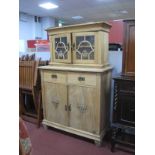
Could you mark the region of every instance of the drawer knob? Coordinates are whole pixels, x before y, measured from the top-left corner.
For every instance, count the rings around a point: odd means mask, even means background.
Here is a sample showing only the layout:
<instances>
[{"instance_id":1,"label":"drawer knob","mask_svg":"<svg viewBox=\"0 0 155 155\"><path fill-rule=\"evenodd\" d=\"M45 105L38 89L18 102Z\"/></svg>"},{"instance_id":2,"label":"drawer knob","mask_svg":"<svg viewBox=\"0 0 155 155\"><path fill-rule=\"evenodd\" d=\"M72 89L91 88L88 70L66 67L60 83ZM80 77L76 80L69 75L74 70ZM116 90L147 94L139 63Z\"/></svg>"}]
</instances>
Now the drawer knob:
<instances>
[{"instance_id":1,"label":"drawer knob","mask_svg":"<svg viewBox=\"0 0 155 155\"><path fill-rule=\"evenodd\" d=\"M51 74L51 78L55 78L56 80L57 76L58 75L53 74L52 76Z\"/></svg>"},{"instance_id":2,"label":"drawer knob","mask_svg":"<svg viewBox=\"0 0 155 155\"><path fill-rule=\"evenodd\" d=\"M69 110L68 109L68 106L66 104L65 106L65 111Z\"/></svg>"},{"instance_id":3,"label":"drawer knob","mask_svg":"<svg viewBox=\"0 0 155 155\"><path fill-rule=\"evenodd\" d=\"M68 109L70 112L71 110L71 104L69 104Z\"/></svg>"},{"instance_id":4,"label":"drawer knob","mask_svg":"<svg viewBox=\"0 0 155 155\"><path fill-rule=\"evenodd\" d=\"M81 81L85 81L85 77L78 77L78 80Z\"/></svg>"}]
</instances>

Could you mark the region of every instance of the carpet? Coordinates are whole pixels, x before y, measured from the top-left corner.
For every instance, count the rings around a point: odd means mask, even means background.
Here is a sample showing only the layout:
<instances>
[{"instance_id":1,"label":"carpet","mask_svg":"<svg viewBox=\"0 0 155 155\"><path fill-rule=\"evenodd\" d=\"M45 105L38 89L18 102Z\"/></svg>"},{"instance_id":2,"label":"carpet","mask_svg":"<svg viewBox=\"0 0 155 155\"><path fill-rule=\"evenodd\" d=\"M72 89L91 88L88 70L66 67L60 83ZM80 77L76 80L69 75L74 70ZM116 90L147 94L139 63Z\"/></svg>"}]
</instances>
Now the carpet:
<instances>
[{"instance_id":1,"label":"carpet","mask_svg":"<svg viewBox=\"0 0 155 155\"><path fill-rule=\"evenodd\" d=\"M42 127L38 128L37 127L36 125L28 122L25 122L26 126L27 124L28 131L32 144L33 149L32 151L32 155L131 155L131 153L125 152L121 150L117 150L113 153L111 152L110 147L111 147L109 142L103 141L103 145L101 147L97 147L92 140L87 139L79 136L75 136L75 135L64 132L52 128L47 129L47 130Z\"/></svg>"}]
</instances>

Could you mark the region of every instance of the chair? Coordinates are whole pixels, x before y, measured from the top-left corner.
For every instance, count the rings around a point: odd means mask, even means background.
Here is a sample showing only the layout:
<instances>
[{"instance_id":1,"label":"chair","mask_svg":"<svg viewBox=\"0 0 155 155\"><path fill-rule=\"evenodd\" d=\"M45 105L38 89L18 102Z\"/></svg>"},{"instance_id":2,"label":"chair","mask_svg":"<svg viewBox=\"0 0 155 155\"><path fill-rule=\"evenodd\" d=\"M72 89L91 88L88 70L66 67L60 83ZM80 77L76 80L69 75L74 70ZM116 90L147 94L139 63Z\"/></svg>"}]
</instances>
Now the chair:
<instances>
[{"instance_id":1,"label":"chair","mask_svg":"<svg viewBox=\"0 0 155 155\"><path fill-rule=\"evenodd\" d=\"M19 88L20 110L20 114L21 114L23 118L27 119L29 121L35 122L33 121L35 120L30 118L35 118L37 121L38 128L40 125L41 112L40 114L41 106L41 86L39 77L39 73L37 68L39 65L39 61L31 60L26 60L24 61L19 61ZM34 107L34 111L33 112L29 112L26 107L26 103L28 99L28 95L32 96L33 103L32 101L31 105L32 103Z\"/></svg>"}]
</instances>

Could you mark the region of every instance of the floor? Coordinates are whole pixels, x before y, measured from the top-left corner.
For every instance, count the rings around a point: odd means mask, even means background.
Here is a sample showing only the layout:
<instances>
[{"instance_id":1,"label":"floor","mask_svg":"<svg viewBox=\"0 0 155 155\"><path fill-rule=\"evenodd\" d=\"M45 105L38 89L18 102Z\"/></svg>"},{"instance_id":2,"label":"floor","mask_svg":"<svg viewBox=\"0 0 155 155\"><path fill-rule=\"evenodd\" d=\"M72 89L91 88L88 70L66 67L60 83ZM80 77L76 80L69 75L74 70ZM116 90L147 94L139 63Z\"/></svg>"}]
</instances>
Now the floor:
<instances>
[{"instance_id":1,"label":"floor","mask_svg":"<svg viewBox=\"0 0 155 155\"><path fill-rule=\"evenodd\" d=\"M123 150L116 149L114 153L113 154L110 150L110 143L104 141L102 146L101 147L97 147L93 142L93 141L77 136L71 134L65 133L61 131L49 128L50 129L44 129L43 127L37 128L36 125L28 122L25 122L30 136L33 148L32 155L131 155L131 153L122 151Z\"/></svg>"}]
</instances>

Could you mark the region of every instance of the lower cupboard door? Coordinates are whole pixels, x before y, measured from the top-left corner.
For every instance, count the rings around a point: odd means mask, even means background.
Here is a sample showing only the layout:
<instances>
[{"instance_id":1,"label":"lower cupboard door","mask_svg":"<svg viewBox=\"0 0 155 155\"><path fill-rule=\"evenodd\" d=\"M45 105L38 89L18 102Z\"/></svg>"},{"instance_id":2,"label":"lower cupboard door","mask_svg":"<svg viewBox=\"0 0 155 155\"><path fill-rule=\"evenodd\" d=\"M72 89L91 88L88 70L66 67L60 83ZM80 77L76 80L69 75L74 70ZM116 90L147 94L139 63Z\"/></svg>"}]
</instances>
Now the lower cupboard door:
<instances>
[{"instance_id":1,"label":"lower cupboard door","mask_svg":"<svg viewBox=\"0 0 155 155\"><path fill-rule=\"evenodd\" d=\"M78 129L85 131L90 132L94 134L98 134L99 132L99 114L97 101L96 96L96 88L92 87L76 86L70 86L68 87L69 101L69 126L73 128Z\"/></svg>"},{"instance_id":2,"label":"lower cupboard door","mask_svg":"<svg viewBox=\"0 0 155 155\"><path fill-rule=\"evenodd\" d=\"M44 89L45 103L44 101L45 115L47 120L53 122L65 125L68 125L68 113L65 109L65 107L67 103L67 86L62 84L58 84L45 82L44 85Z\"/></svg>"}]
</instances>

